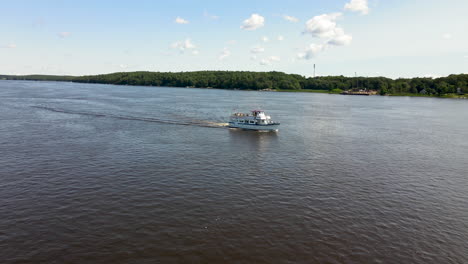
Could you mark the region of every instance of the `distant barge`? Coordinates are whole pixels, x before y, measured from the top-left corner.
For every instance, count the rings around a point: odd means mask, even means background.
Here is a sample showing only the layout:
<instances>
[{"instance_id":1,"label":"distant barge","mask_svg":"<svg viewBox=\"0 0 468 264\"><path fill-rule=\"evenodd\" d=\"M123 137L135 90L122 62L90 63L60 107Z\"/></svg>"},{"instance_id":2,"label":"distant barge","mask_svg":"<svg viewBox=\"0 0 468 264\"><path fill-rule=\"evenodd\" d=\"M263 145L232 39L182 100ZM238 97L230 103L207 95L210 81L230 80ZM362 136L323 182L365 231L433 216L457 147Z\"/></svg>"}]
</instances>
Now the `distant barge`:
<instances>
[{"instance_id":1,"label":"distant barge","mask_svg":"<svg viewBox=\"0 0 468 264\"><path fill-rule=\"evenodd\" d=\"M344 91L340 94L345 95L358 95L365 96L376 95L377 93L377 91L371 90L361 90L357 91Z\"/></svg>"}]
</instances>

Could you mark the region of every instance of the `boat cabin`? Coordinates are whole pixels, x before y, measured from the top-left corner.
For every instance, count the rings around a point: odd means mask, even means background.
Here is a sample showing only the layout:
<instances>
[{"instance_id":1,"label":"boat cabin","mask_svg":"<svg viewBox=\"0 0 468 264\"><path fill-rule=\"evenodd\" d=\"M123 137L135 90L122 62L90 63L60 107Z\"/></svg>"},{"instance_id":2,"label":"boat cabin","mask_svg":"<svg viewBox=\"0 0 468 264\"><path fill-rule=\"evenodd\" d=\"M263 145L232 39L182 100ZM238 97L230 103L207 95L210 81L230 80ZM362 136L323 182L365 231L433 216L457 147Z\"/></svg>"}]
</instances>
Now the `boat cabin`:
<instances>
[{"instance_id":1,"label":"boat cabin","mask_svg":"<svg viewBox=\"0 0 468 264\"><path fill-rule=\"evenodd\" d=\"M252 110L250 114L240 113L236 113L232 115L231 121L236 122L241 124L260 125L266 125L271 123L271 119L270 116L267 116L264 111L260 110Z\"/></svg>"},{"instance_id":2,"label":"boat cabin","mask_svg":"<svg viewBox=\"0 0 468 264\"><path fill-rule=\"evenodd\" d=\"M278 127L280 123L272 121L270 116L266 115L264 111L260 110L254 110L249 113L235 113L231 115L229 123L229 127L234 128L238 128L250 130L267 131L278 131Z\"/></svg>"}]
</instances>

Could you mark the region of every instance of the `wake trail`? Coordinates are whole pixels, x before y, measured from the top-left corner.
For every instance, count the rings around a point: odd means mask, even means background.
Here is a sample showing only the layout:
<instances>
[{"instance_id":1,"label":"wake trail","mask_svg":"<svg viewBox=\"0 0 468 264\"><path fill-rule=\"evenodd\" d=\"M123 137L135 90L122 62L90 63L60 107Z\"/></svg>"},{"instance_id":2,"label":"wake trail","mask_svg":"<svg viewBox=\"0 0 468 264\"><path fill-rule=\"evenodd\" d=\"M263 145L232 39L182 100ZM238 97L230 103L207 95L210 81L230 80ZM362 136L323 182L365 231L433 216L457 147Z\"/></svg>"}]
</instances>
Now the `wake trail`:
<instances>
[{"instance_id":1,"label":"wake trail","mask_svg":"<svg viewBox=\"0 0 468 264\"><path fill-rule=\"evenodd\" d=\"M155 118L145 117L139 117L123 115L119 115L103 113L98 113L78 111L71 110L59 108L55 108L46 106L31 106L31 107L44 110L49 111L60 113L88 116L100 118L111 118L123 120L139 121L146 122L152 122L157 123L177 125L190 126L196 126L214 128L226 128L228 124L226 123L221 123L199 120L188 120L182 121L166 119Z\"/></svg>"}]
</instances>

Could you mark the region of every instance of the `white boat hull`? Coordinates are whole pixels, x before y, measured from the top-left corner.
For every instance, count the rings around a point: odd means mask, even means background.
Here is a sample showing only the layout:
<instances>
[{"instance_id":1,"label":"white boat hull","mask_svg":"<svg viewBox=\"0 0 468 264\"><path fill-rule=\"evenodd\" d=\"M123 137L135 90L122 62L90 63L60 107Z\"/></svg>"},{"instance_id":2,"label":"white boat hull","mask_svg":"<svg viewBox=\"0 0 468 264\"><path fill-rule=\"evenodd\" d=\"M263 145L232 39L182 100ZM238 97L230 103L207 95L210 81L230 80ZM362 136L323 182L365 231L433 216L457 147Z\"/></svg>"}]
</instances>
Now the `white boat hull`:
<instances>
[{"instance_id":1,"label":"white boat hull","mask_svg":"<svg viewBox=\"0 0 468 264\"><path fill-rule=\"evenodd\" d=\"M229 122L229 127L232 128L237 128L249 130L264 131L278 131L279 129L279 124L258 125L252 124L245 124L233 122Z\"/></svg>"}]
</instances>

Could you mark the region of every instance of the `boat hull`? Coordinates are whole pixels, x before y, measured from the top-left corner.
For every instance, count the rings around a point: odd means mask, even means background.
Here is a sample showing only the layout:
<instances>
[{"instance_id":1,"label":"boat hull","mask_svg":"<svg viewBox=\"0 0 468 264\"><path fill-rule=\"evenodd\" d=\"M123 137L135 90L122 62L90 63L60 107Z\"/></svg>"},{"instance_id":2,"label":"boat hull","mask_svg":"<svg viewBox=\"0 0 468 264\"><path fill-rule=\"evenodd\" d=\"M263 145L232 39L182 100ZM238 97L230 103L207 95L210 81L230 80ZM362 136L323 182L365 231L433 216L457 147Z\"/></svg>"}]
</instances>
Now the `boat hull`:
<instances>
[{"instance_id":1,"label":"boat hull","mask_svg":"<svg viewBox=\"0 0 468 264\"><path fill-rule=\"evenodd\" d=\"M263 131L278 131L279 129L279 124L258 125L250 124L242 124L233 122L229 122L229 127L232 128L236 128L248 130Z\"/></svg>"}]
</instances>

